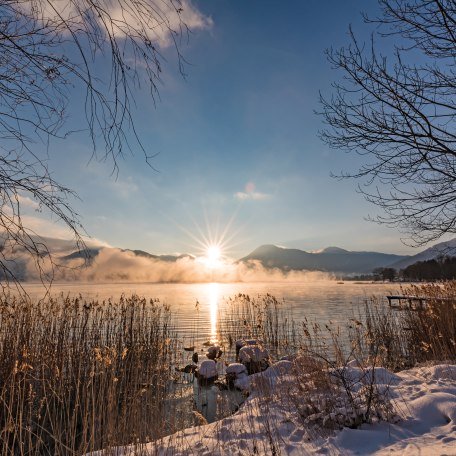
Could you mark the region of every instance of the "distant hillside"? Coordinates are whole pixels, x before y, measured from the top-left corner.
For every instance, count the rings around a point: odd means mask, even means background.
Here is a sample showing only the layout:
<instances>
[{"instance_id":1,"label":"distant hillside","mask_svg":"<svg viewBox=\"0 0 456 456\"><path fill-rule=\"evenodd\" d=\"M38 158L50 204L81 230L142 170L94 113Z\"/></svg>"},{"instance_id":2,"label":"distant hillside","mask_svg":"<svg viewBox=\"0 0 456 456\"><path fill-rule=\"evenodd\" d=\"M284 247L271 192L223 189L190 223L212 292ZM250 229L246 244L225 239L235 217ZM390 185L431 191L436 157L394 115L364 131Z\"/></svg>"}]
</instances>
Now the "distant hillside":
<instances>
[{"instance_id":1,"label":"distant hillside","mask_svg":"<svg viewBox=\"0 0 456 456\"><path fill-rule=\"evenodd\" d=\"M188 258L192 259L194 258L191 254L169 255L157 255L151 254L145 251L139 250L121 249L122 252L128 252L132 253L136 256L149 259L168 262L174 262L180 259L184 258ZM85 250L77 251L71 253L61 257L61 259L66 260L79 259L83 259L91 261L97 257L103 248L102 246L101 248L89 248ZM108 247L104 247L104 248L111 249Z\"/></svg>"},{"instance_id":2,"label":"distant hillside","mask_svg":"<svg viewBox=\"0 0 456 456\"><path fill-rule=\"evenodd\" d=\"M107 280L112 276L122 278L126 275L125 268L130 267L129 276L134 278L135 264L138 270L144 266L144 262L134 262L142 258L150 260L151 266L155 263L173 263L185 258L194 259L195 257L189 254L161 255L155 255L142 250L119 249L105 246L91 240L86 241L86 250L76 250L75 241L57 239L38 236L34 236L33 241L41 251L40 255L44 258L51 254L54 266L64 266L53 268L58 280L73 280L80 274L97 265L97 258L101 265L100 269L106 268ZM9 258L4 261L10 272L9 279L13 276L20 281L40 280L39 272L36 268L32 258L24 248L19 246L10 252ZM0 270L0 279L4 280L5 276ZM122 254L127 261L122 263ZM163 274L166 280L170 280L167 275ZM1 246L1 232L0 234L0 248ZM100 258L102 251L104 255Z\"/></svg>"},{"instance_id":3,"label":"distant hillside","mask_svg":"<svg viewBox=\"0 0 456 456\"><path fill-rule=\"evenodd\" d=\"M455 239L437 244L417 254L403 259L395 262L389 265L389 266L394 268L398 270L403 269L419 261L424 261L438 258L440 256L456 256L456 237Z\"/></svg>"},{"instance_id":4,"label":"distant hillside","mask_svg":"<svg viewBox=\"0 0 456 456\"><path fill-rule=\"evenodd\" d=\"M83 259L89 261L93 260L99 253L101 249L102 248L87 248L87 249L79 251L75 251L69 254L63 256L60 258L64 260Z\"/></svg>"},{"instance_id":5,"label":"distant hillside","mask_svg":"<svg viewBox=\"0 0 456 456\"><path fill-rule=\"evenodd\" d=\"M245 262L251 260L259 260L266 268L278 268L284 270L313 270L343 273L367 273L378 267L385 267L394 262L405 260L406 256L373 252L357 252L349 251L335 247L329 247L321 251L312 253L297 249L291 249L279 247L272 245L263 245L255 250L239 261Z\"/></svg>"},{"instance_id":6,"label":"distant hillside","mask_svg":"<svg viewBox=\"0 0 456 456\"><path fill-rule=\"evenodd\" d=\"M160 261L170 262L174 262L180 259L184 258L188 258L192 259L194 258L193 256L189 254L171 255L157 255L151 254L145 251L140 250L136 250L124 249L126 250L122 250L122 251L135 253L134 254L137 256L142 257L159 260Z\"/></svg>"}]
</instances>

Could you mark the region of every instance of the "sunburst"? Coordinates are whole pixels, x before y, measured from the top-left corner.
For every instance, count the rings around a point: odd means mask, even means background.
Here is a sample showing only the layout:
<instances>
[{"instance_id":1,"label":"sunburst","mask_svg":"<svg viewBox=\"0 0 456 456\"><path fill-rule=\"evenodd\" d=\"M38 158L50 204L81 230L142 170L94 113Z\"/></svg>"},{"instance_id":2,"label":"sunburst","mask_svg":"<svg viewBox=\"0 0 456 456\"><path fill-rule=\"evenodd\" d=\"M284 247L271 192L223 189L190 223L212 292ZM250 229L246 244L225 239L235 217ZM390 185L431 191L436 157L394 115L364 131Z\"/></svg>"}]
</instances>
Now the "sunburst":
<instances>
[{"instance_id":1,"label":"sunburst","mask_svg":"<svg viewBox=\"0 0 456 456\"><path fill-rule=\"evenodd\" d=\"M177 224L182 231L190 238L194 241L194 244L189 244L195 252L199 261L212 269L221 267L225 264L230 262L231 254L231 250L244 242L239 235L242 227L233 230L233 225L235 218L234 214L226 223L222 223L219 217L209 218L205 210L202 218L204 222L203 226L192 217L194 228L192 231L188 227Z\"/></svg>"},{"instance_id":2,"label":"sunburst","mask_svg":"<svg viewBox=\"0 0 456 456\"><path fill-rule=\"evenodd\" d=\"M207 247L205 254L205 258L208 265L214 267L218 265L222 258L222 247L216 244L215 245L211 245Z\"/></svg>"}]
</instances>

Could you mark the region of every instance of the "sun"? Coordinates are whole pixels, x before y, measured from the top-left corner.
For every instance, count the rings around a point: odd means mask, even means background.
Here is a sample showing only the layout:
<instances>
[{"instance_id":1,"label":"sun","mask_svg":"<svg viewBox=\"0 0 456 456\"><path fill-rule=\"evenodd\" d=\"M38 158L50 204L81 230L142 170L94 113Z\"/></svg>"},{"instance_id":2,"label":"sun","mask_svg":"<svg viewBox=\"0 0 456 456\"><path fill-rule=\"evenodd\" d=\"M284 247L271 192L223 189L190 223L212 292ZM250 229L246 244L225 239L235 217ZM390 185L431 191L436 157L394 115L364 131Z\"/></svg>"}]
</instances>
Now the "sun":
<instances>
[{"instance_id":1,"label":"sun","mask_svg":"<svg viewBox=\"0 0 456 456\"><path fill-rule=\"evenodd\" d=\"M222 256L222 252L220 246L216 245L211 245L207 247L205 255L208 263L211 266L215 266L220 261Z\"/></svg>"}]
</instances>

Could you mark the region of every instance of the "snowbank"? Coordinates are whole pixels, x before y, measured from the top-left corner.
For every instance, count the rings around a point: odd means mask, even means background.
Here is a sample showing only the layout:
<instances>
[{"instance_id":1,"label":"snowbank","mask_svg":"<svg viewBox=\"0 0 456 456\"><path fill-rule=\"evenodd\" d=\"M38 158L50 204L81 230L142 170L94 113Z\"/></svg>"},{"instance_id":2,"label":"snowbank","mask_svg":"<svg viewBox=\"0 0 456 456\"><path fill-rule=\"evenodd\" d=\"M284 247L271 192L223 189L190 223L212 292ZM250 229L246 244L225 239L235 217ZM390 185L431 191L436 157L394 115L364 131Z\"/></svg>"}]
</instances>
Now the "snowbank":
<instances>
[{"instance_id":1,"label":"snowbank","mask_svg":"<svg viewBox=\"0 0 456 456\"><path fill-rule=\"evenodd\" d=\"M383 400L392 404L396 413L396 422L377 421L371 424L363 424L357 429L330 430L309 424L300 412L300 402L308 402L308 398L294 394L298 381L293 363L285 360L274 364L266 371L250 376L243 386L250 391L249 397L236 414L208 425L190 428L143 447L135 453L132 449L119 449L118 455L148 454L153 455L241 455L258 454L263 455L278 454L297 455L313 454L376 455L407 454L434 455L439 454L456 455L456 366L446 365L416 368L395 374L379 368L369 372L355 365L346 366L343 373L352 385L377 385L384 396Z\"/></svg>"}]
</instances>

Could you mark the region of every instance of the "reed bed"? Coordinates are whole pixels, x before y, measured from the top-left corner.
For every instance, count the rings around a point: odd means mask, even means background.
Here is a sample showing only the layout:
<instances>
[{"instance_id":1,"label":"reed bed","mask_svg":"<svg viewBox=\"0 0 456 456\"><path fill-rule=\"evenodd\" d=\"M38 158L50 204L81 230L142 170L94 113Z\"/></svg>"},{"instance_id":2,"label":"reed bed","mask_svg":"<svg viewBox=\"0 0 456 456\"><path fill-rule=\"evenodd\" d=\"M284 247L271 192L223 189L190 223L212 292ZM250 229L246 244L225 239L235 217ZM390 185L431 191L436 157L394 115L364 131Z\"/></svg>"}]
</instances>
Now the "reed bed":
<instances>
[{"instance_id":1,"label":"reed bed","mask_svg":"<svg viewBox=\"0 0 456 456\"><path fill-rule=\"evenodd\" d=\"M268 294L253 298L245 294L239 294L231 298L228 298L222 308L223 315L219 315L217 326L219 339L222 344L232 348L238 339L258 339L275 357L294 353L299 346L299 340L297 328L289 313L284 310L284 305L273 296Z\"/></svg>"},{"instance_id":2,"label":"reed bed","mask_svg":"<svg viewBox=\"0 0 456 456\"><path fill-rule=\"evenodd\" d=\"M118 301L86 302L80 298L63 297L36 304L16 297L0 301L0 455L78 455L101 449L108 453L114 446L147 442L171 433L179 428L178 417L169 410L170 385L172 385L177 348L169 309L164 305L135 296L123 297Z\"/></svg>"},{"instance_id":3,"label":"reed bed","mask_svg":"<svg viewBox=\"0 0 456 456\"><path fill-rule=\"evenodd\" d=\"M388 388L378 389L376 377L389 378L386 369L395 372L423 363L456 362L456 282L406 287L402 290L403 294L424 297L427 305L422 309L405 308L399 311L391 309L381 299L373 298L366 301L364 307L360 307L357 317L348 318L345 324L320 323L308 321L294 322L282 311L280 302L268 295L254 299L242 294L229 301L224 318L219 323L219 330L224 340L231 344L237 339L248 338L260 339L276 358L286 353L293 364L290 386L284 389L289 397L281 397L280 402L289 404L306 428L310 426L330 430L346 426L355 427L380 420L393 421L400 419L401 407L388 399ZM272 397L277 391L261 393Z\"/></svg>"},{"instance_id":4,"label":"reed bed","mask_svg":"<svg viewBox=\"0 0 456 456\"><path fill-rule=\"evenodd\" d=\"M371 354L376 351L382 365L394 371L412 367L421 363L456 362L456 280L440 283L405 286L402 291L404 295L415 296L425 299L426 305L421 309L414 310L410 308L395 310L380 305L374 300L366 306L366 315L359 343L363 346L363 350Z\"/></svg>"},{"instance_id":5,"label":"reed bed","mask_svg":"<svg viewBox=\"0 0 456 456\"><path fill-rule=\"evenodd\" d=\"M175 367L182 355L173 328L169 309L160 303L133 296L116 302L86 302L81 299L62 298L39 304L10 299L0 302L0 455L78 455L98 450L103 454L115 454L115 446L133 445L138 454L154 454L156 446L145 442L168 442L170 455L174 453L173 441L183 438L178 447L198 455L197 446L187 447L184 433L178 433L170 440L160 439L188 425L180 398L175 396ZM280 434L276 428L279 407L310 439L342 427L359 427L362 423L400 420L400 407L389 399L387 382L378 390L376 376L388 376L383 367L395 372L424 362L456 362L456 281L442 284L405 288L402 293L426 298L427 305L421 310L392 310L376 299L369 300L356 318L349 319L345 325L319 324L309 321L295 322L279 300L270 295L251 297L241 294L225 301L217 323L220 344L233 348L237 339L258 339L269 351L273 361L285 355L292 361L292 369L280 380L283 385L276 389L266 378L257 377L252 383L259 399L247 403L246 407L261 407L252 414L244 414L243 430L252 436L252 448L271 454L281 454ZM232 420L234 436L240 428ZM254 414L261 415L261 419L253 420Z\"/></svg>"}]
</instances>

